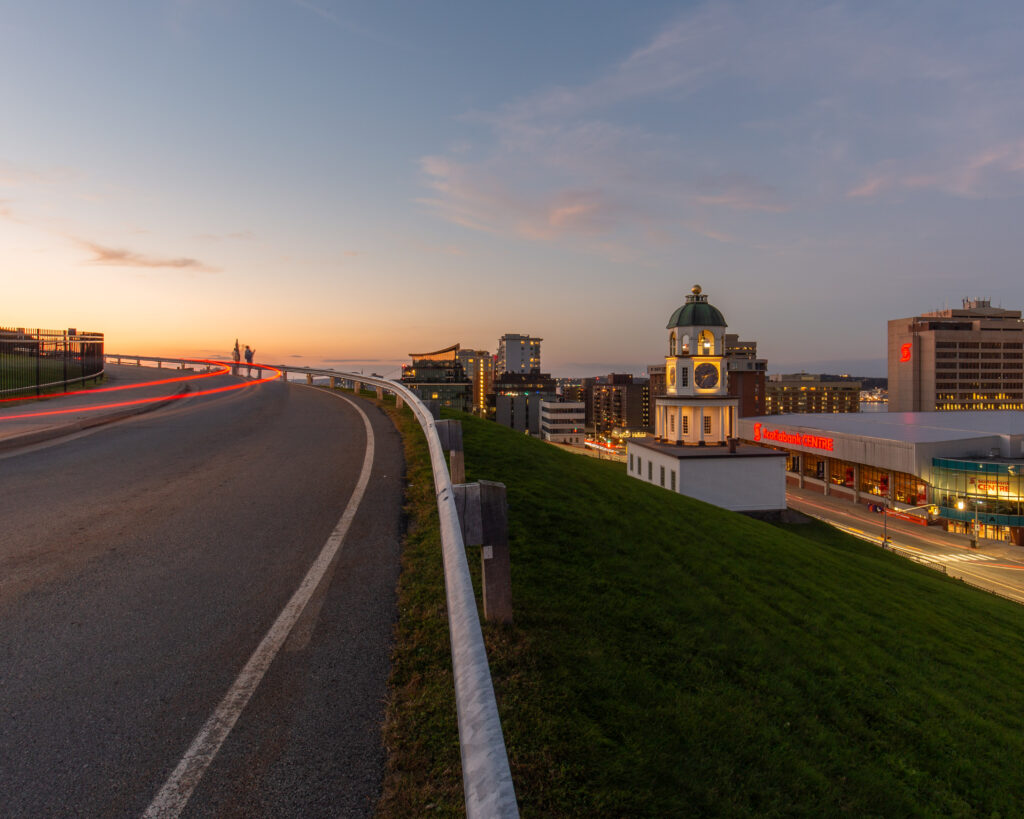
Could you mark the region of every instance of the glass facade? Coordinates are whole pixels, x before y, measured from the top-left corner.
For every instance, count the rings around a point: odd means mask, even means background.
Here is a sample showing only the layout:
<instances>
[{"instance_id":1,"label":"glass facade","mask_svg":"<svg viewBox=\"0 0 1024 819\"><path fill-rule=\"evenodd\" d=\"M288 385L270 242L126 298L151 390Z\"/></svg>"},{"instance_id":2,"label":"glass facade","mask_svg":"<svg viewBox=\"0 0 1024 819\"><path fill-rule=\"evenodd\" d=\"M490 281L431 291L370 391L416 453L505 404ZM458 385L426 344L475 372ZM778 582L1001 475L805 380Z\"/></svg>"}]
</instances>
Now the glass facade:
<instances>
[{"instance_id":1,"label":"glass facade","mask_svg":"<svg viewBox=\"0 0 1024 819\"><path fill-rule=\"evenodd\" d=\"M976 516L980 527L1024 527L1024 497L1022 493L1021 473L1024 469L1024 464L1018 463L944 459L935 458L932 462L933 501L940 506L942 516L951 520L973 524ZM963 502L964 509L957 509L958 502Z\"/></svg>"}]
</instances>

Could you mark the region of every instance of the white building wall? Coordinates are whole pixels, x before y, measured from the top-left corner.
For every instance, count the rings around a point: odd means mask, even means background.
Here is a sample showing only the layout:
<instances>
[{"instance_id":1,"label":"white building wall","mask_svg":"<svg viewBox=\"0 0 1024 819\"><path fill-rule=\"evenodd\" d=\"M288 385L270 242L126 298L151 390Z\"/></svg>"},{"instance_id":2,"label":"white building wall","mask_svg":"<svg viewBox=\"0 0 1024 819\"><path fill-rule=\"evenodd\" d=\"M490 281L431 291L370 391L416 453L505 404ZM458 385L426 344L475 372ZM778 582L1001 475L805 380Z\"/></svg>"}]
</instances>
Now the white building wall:
<instances>
[{"instance_id":1,"label":"white building wall","mask_svg":"<svg viewBox=\"0 0 1024 819\"><path fill-rule=\"evenodd\" d=\"M703 458L697 457L678 458L671 455L627 443L627 466L630 476L661 487L661 468L665 469L664 488L672 489L671 473L675 471L677 492L732 511L745 512L780 510L786 509L785 482L785 457L782 453L777 457L745 457L741 455Z\"/></svg>"}]
</instances>

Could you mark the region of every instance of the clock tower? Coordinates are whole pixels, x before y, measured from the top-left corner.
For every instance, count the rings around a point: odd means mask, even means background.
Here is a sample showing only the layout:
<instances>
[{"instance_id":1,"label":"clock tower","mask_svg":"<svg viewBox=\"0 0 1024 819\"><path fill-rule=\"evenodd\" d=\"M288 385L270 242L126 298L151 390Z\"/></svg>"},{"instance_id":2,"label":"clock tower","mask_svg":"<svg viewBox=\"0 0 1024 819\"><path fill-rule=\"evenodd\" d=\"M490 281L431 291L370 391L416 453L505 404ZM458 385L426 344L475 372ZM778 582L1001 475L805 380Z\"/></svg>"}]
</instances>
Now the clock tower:
<instances>
[{"instance_id":1,"label":"clock tower","mask_svg":"<svg viewBox=\"0 0 1024 819\"><path fill-rule=\"evenodd\" d=\"M727 395L725 352L725 332L727 325L720 311L710 304L700 285L694 285L685 303L673 313L668 323L668 353L666 357L666 395L656 399L655 435L658 440L677 445L724 445L735 433L739 401Z\"/></svg>"}]
</instances>

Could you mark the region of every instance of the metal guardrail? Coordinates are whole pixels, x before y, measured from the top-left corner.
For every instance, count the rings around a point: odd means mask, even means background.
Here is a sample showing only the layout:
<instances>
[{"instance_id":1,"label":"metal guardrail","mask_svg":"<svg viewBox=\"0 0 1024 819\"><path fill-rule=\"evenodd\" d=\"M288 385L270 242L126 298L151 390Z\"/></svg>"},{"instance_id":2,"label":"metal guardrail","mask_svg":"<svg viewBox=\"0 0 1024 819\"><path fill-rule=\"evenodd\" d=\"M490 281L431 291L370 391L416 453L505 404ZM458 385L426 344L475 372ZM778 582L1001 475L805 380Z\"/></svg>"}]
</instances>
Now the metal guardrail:
<instances>
[{"instance_id":1,"label":"metal guardrail","mask_svg":"<svg viewBox=\"0 0 1024 819\"><path fill-rule=\"evenodd\" d=\"M379 377L279 365L273 365L282 371L347 381L355 387L371 385L396 395L409 405L424 431L431 456L440 523L455 689L466 812L469 819L486 819L518 816L518 809L491 678L453 490L445 457L432 414L415 393L403 384Z\"/></svg>"},{"instance_id":2,"label":"metal guardrail","mask_svg":"<svg viewBox=\"0 0 1024 819\"><path fill-rule=\"evenodd\" d=\"M289 373L330 379L332 384L347 383L357 390L366 385L394 394L411 408L423 430L429 447L439 514L455 691L466 812L468 819L501 819L519 817L518 808L499 717L453 489L444 453L432 414L415 393L403 384L380 377L284 365L273 365L287 379ZM184 366L198 362L182 359L107 354L107 358L119 362L171 362ZM259 372L259 364L251 368Z\"/></svg>"}]
</instances>

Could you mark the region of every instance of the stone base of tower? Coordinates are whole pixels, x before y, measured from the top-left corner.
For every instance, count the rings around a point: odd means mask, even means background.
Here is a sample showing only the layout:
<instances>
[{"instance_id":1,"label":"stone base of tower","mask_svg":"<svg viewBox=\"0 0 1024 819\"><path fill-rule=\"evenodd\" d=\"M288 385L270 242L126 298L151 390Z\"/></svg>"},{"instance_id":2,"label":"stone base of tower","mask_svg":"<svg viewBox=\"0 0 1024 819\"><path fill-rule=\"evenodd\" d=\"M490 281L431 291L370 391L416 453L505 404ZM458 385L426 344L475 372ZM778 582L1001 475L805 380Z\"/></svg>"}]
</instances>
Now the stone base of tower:
<instances>
[{"instance_id":1,"label":"stone base of tower","mask_svg":"<svg viewBox=\"0 0 1024 819\"><path fill-rule=\"evenodd\" d=\"M738 446L732 452L728 446L683 446L660 442L653 438L630 439L627 444L627 471L631 477L734 511L752 513L780 512L786 508L785 481L786 453L755 446Z\"/></svg>"}]
</instances>

